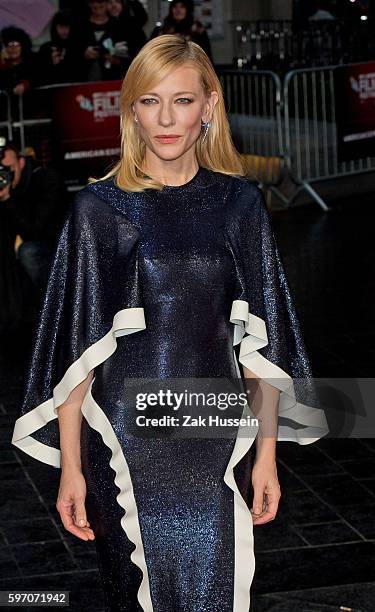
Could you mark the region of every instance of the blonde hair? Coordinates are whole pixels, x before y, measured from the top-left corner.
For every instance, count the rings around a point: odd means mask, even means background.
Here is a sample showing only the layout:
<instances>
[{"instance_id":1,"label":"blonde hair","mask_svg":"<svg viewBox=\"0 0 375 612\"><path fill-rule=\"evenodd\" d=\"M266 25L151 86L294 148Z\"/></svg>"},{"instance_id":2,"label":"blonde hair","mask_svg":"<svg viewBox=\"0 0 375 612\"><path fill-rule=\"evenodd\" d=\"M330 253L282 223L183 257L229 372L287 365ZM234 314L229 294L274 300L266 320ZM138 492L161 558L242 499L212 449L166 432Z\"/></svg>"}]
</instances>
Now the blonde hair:
<instances>
[{"instance_id":1,"label":"blonde hair","mask_svg":"<svg viewBox=\"0 0 375 612\"><path fill-rule=\"evenodd\" d=\"M213 171L231 175L247 175L246 166L240 155L234 146L226 113L224 99L220 82L208 57L204 51L198 44L184 39L178 35L165 34L152 39L144 45L129 67L123 81L120 96L121 152L120 158L108 173L99 179L90 178L89 183L115 176L116 185L125 191L140 192L146 188L163 189L163 183L144 175L143 167L146 145L139 135L134 119L132 105L137 98L151 89L173 70L187 63L198 71L203 90L207 96L214 90L218 92L218 100L214 108L210 126L204 141L199 137L196 143L196 156L199 165Z\"/></svg>"}]
</instances>

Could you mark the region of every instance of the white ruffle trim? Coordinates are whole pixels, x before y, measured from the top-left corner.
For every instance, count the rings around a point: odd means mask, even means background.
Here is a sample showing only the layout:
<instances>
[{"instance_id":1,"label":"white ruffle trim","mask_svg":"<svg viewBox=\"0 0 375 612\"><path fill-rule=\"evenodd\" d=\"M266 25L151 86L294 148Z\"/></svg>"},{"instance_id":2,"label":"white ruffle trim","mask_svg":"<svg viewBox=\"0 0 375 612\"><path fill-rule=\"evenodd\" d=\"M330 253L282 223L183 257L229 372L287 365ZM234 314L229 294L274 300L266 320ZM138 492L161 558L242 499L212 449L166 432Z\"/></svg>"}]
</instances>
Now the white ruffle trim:
<instances>
[{"instance_id":1,"label":"white ruffle trim","mask_svg":"<svg viewBox=\"0 0 375 612\"><path fill-rule=\"evenodd\" d=\"M143 308L127 308L116 313L110 331L98 341L85 350L83 354L68 368L63 377L53 391L53 397L19 418L15 424L12 443L25 452L37 459L56 467L60 467L61 451L39 442L30 435L58 416L58 407L64 403L73 389L85 379L90 371L110 357L117 348L117 337L137 332L146 328L144 312ZM113 454L109 464L115 472L115 484L121 490L116 500L125 511L121 521L121 525L129 540L136 546L130 557L134 564L142 571L143 577L137 594L138 600L144 612L152 612L153 608L150 594L149 581L135 499L128 466L117 438L108 419L91 394L94 377L82 403L81 410L91 427L101 434L103 441Z\"/></svg>"},{"instance_id":2,"label":"white ruffle trim","mask_svg":"<svg viewBox=\"0 0 375 612\"><path fill-rule=\"evenodd\" d=\"M94 378L85 396L81 409L89 425L101 435L104 443L110 450L112 454L109 464L115 473L114 482L120 491L116 499L119 505L125 512L121 520L121 525L128 538L136 547L129 557L135 565L142 571L143 577L137 593L138 600L144 612L153 612L153 608L150 591L150 584L141 534L137 508L129 468L120 444L111 424L106 415L91 394L91 388L94 382Z\"/></svg>"},{"instance_id":3,"label":"white ruffle trim","mask_svg":"<svg viewBox=\"0 0 375 612\"><path fill-rule=\"evenodd\" d=\"M60 467L61 454L60 450L44 444L33 438L31 434L43 427L58 416L58 407L64 403L74 388L85 380L90 371L110 357L117 348L117 337L143 330L146 326L143 308L129 308L118 311L114 317L112 326L106 335L85 350L79 358L68 368L63 377L53 390L53 396L49 399L20 417L15 422L12 440L12 444L36 459L58 468Z\"/></svg>"},{"instance_id":4,"label":"white ruffle trim","mask_svg":"<svg viewBox=\"0 0 375 612\"><path fill-rule=\"evenodd\" d=\"M257 376L280 390L280 395L278 411L279 416L287 418L302 426L297 429L279 424L277 441L293 441L302 444L308 444L316 441L327 434L329 430L325 414L323 410L297 402L292 378L283 370L261 355L257 350L268 345L268 339L265 321L249 312L249 305L247 301L241 300L233 300L230 321L235 325L233 345L240 343L240 350L239 361Z\"/></svg>"},{"instance_id":5,"label":"white ruffle trim","mask_svg":"<svg viewBox=\"0 0 375 612\"><path fill-rule=\"evenodd\" d=\"M233 612L243 612L250 609L250 591L253 578L255 571L255 562L253 528L253 521L251 513L237 485L234 475L234 468L247 453L250 449L255 440L258 431L258 427L239 426L236 439L232 454L224 475L224 481L234 493L234 574ZM246 404L241 417L245 418L251 414L248 405ZM240 376L236 355L234 355L238 376Z\"/></svg>"},{"instance_id":6,"label":"white ruffle trim","mask_svg":"<svg viewBox=\"0 0 375 612\"><path fill-rule=\"evenodd\" d=\"M312 443L329 432L324 411L297 403L292 378L284 371L261 355L258 350L268 344L267 330L264 320L250 313L248 302L243 300L233 300L230 321L235 325L234 332L233 347L241 342L239 361L257 376L267 381L280 390L279 414L307 427L296 429L285 426L278 426L278 440L294 441L303 444ZM250 608L250 591L255 569L255 563L252 515L238 488L234 476L234 468L249 451L256 438L259 427L239 426L234 449L224 475L224 481L234 493L235 566L234 573L234 595L233 612L242 612ZM242 417L253 416L247 403L243 411ZM236 354L234 349L234 358L238 377L242 379Z\"/></svg>"}]
</instances>

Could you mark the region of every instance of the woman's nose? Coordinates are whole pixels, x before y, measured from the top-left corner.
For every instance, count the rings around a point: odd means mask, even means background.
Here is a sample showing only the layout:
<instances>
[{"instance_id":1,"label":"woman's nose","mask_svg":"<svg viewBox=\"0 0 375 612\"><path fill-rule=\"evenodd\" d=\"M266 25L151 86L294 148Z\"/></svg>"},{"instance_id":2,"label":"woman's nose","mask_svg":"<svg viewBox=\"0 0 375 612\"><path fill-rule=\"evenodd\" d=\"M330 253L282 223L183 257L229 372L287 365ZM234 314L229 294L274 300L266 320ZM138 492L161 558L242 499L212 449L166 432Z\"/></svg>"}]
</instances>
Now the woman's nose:
<instances>
[{"instance_id":1,"label":"woman's nose","mask_svg":"<svg viewBox=\"0 0 375 612\"><path fill-rule=\"evenodd\" d=\"M161 108L159 115L159 122L163 124L167 124L168 125L174 122L172 110L167 106Z\"/></svg>"}]
</instances>

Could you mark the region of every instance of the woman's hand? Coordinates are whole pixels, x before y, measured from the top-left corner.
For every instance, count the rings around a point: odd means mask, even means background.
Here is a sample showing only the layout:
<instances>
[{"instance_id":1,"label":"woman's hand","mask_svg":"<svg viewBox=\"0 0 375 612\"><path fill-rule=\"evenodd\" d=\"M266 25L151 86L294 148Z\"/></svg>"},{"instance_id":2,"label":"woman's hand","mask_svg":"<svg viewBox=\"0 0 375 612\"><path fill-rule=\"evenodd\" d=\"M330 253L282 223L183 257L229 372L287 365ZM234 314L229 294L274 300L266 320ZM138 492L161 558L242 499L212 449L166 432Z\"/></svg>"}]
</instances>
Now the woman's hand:
<instances>
[{"instance_id":1,"label":"woman's hand","mask_svg":"<svg viewBox=\"0 0 375 612\"><path fill-rule=\"evenodd\" d=\"M63 524L66 530L81 539L86 541L95 539L94 533L90 526L86 516L85 502L86 494L86 483L83 475L81 471L77 469L67 469L62 471L58 496L56 507L60 515Z\"/></svg>"},{"instance_id":2,"label":"woman's hand","mask_svg":"<svg viewBox=\"0 0 375 612\"><path fill-rule=\"evenodd\" d=\"M254 491L253 506L251 510L254 525L258 525L266 523L274 519L277 513L279 501L281 496L280 487L277 474L276 461L265 457L259 457L255 462L252 471L252 483Z\"/></svg>"}]
</instances>

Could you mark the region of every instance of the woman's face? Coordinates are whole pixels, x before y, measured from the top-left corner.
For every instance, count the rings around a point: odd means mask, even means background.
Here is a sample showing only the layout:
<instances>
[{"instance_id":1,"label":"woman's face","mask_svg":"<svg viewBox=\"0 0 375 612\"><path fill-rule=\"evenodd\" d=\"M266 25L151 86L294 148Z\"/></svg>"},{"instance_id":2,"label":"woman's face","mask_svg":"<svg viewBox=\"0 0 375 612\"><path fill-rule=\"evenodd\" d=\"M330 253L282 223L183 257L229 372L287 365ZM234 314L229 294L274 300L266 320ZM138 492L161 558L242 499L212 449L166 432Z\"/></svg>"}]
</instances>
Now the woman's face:
<instances>
[{"instance_id":1,"label":"woman's face","mask_svg":"<svg viewBox=\"0 0 375 612\"><path fill-rule=\"evenodd\" d=\"M218 96L214 90L207 99L200 83L199 74L195 68L189 65L185 65L176 69L169 74L156 86L152 88L153 92L146 92L134 102L133 107L138 123L135 122L141 138L145 141L146 147L162 160L174 160L186 153L195 143L201 134L201 120L210 121ZM164 135L176 135L177 137L166 142L157 138Z\"/></svg>"},{"instance_id":2,"label":"woman's face","mask_svg":"<svg viewBox=\"0 0 375 612\"><path fill-rule=\"evenodd\" d=\"M6 46L7 54L10 59L14 61L20 59L22 55L22 46L20 42L18 41L10 41Z\"/></svg>"},{"instance_id":3,"label":"woman's face","mask_svg":"<svg viewBox=\"0 0 375 612\"><path fill-rule=\"evenodd\" d=\"M174 20L179 21L183 20L186 16L187 12L186 6L182 2L178 2L173 6L172 11L172 15Z\"/></svg>"},{"instance_id":4,"label":"woman's face","mask_svg":"<svg viewBox=\"0 0 375 612\"><path fill-rule=\"evenodd\" d=\"M69 38L70 30L70 26L65 24L57 24L56 27L56 31L58 35L61 40L66 40Z\"/></svg>"},{"instance_id":5,"label":"woman's face","mask_svg":"<svg viewBox=\"0 0 375 612\"><path fill-rule=\"evenodd\" d=\"M122 1L120 0L108 0L107 3L107 12L113 17L119 17L122 12L123 8Z\"/></svg>"}]
</instances>

